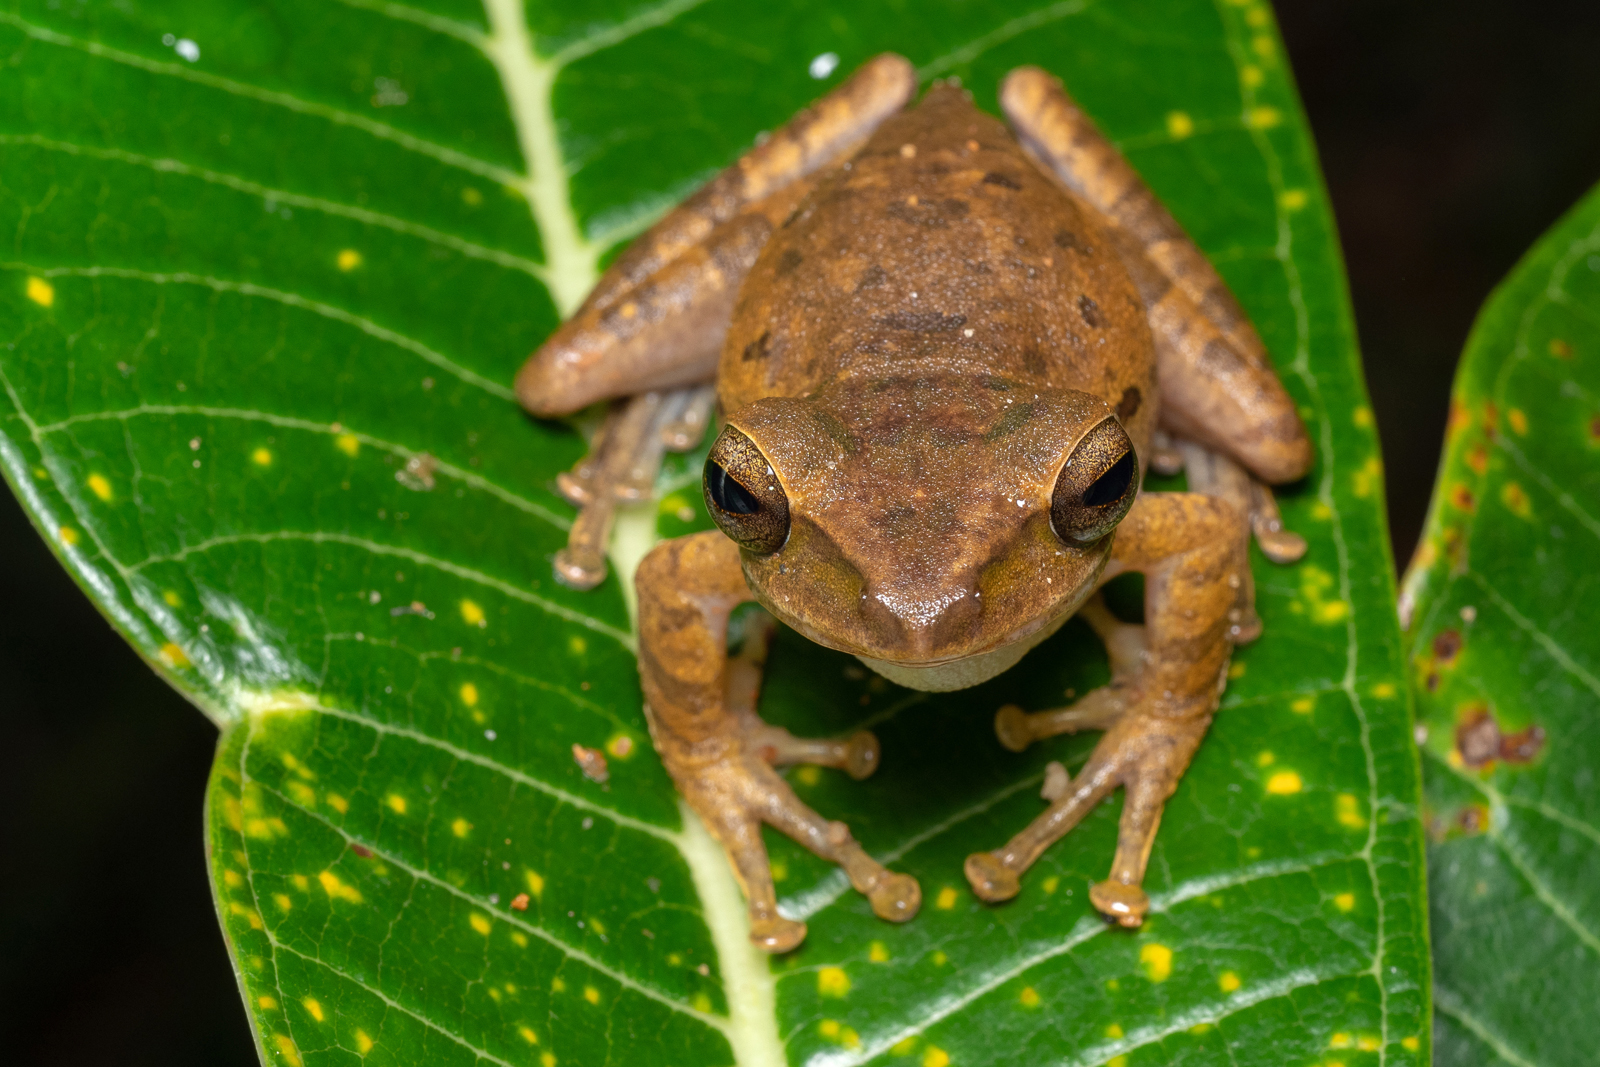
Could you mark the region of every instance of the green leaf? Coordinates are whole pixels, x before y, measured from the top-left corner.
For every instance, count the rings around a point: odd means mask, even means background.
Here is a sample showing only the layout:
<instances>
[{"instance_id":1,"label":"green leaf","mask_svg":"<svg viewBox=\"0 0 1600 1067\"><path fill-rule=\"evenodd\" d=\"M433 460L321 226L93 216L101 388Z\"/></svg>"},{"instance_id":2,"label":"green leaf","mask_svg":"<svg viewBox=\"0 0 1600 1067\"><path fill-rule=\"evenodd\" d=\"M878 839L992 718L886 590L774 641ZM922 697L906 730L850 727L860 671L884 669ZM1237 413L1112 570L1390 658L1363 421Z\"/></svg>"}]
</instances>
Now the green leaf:
<instances>
[{"instance_id":1,"label":"green leaf","mask_svg":"<svg viewBox=\"0 0 1600 1067\"><path fill-rule=\"evenodd\" d=\"M1268 7L1134 0L989 3L548 3L326 3L69 5L22 0L0 14L7 63L0 121L7 156L0 216L12 243L0 266L0 455L6 475L69 570L140 652L223 729L206 818L216 898L264 1059L272 1063L765 1064L1423 1063L1429 1049L1418 784L1381 504L1381 477L1331 218ZM720 852L680 807L644 731L626 598L615 577L591 594L558 587L549 566L572 517L551 483L582 451L578 433L519 415L507 388L517 366L592 283L607 251L875 52L906 53L927 77L958 75L991 110L1001 75L1030 61L1059 72L1216 261L1260 327L1318 443L1318 470L1282 503L1312 547L1299 566L1256 565L1264 638L1238 654L1222 714L1167 809L1148 877L1155 913L1137 934L1106 928L1085 899L1110 862L1118 800L1049 851L1010 905L979 905L960 877L966 853L999 844L1034 815L1044 761L1082 762L1093 739L1061 739L1014 756L994 742L991 715L1004 700L1045 707L1105 680L1104 655L1078 623L984 689L930 698L892 689L840 657L785 636L774 653L763 712L810 734L871 724L885 742L883 771L863 784L800 770L796 789L925 886L925 912L905 927L880 924L832 870L774 837L786 906L811 923L805 947L770 966L744 939L743 907ZM628 517L616 554L621 570L657 535L696 527L693 458L668 469L660 503ZM574 743L611 750L609 783L587 781L570 754ZM840 69L817 80L810 62L831 51Z\"/></svg>"},{"instance_id":2,"label":"green leaf","mask_svg":"<svg viewBox=\"0 0 1600 1067\"><path fill-rule=\"evenodd\" d=\"M1600 749L1593 712L1600 694L1600 574L1594 565L1600 551L1600 195L1597 188L1540 239L1488 301L1478 317L1456 375L1445 452L1423 541L1407 574L1402 601L1423 742L1435 965L1436 1037L1440 1064L1587 1064L1599 1032L1592 1008L1600 994L1600 796L1592 786Z\"/></svg>"}]
</instances>

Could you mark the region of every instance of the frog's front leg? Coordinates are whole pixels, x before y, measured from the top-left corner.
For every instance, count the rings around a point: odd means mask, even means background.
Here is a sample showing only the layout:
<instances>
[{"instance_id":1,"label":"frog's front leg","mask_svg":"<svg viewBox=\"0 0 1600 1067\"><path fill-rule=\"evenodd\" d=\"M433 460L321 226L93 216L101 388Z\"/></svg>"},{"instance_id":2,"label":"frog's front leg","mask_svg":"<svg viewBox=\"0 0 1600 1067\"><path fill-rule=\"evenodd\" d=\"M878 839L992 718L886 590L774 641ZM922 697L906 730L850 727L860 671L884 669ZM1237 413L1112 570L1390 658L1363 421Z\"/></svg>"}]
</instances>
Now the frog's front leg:
<instances>
[{"instance_id":1,"label":"frog's front leg","mask_svg":"<svg viewBox=\"0 0 1600 1067\"><path fill-rule=\"evenodd\" d=\"M1233 644L1249 614L1244 516L1224 500L1198 493L1142 494L1118 529L1106 578L1127 571L1141 571L1146 577L1146 618L1141 641L1110 618L1090 620L1102 634L1116 633L1122 648L1111 685L1088 694L1076 705L1088 714L1046 713L1011 722L1013 741L1021 743L1054 733L1087 728L1107 730L1084 767L1044 813L1000 850L969 855L965 872L977 895L991 903L1009 899L1019 891L1019 875L1119 785L1127 791L1110 878L1091 889L1091 900L1101 912L1128 927L1139 926L1149 906L1141 884L1163 808L1202 739L1218 703Z\"/></svg>"},{"instance_id":2,"label":"frog's front leg","mask_svg":"<svg viewBox=\"0 0 1600 1067\"><path fill-rule=\"evenodd\" d=\"M662 543L646 556L637 573L640 638L639 660L652 739L683 797L725 849L748 902L752 942L766 950L779 953L796 947L805 937L806 925L781 917L760 826L766 822L821 856L842 866L855 888L867 896L876 915L896 922L912 918L920 908L920 887L911 876L890 872L866 854L843 823L825 820L804 804L774 770L773 763L807 762L844 767L859 778L876 768L878 748L870 734L860 734L846 742L806 742L761 722L753 710L755 683L749 676L760 656L748 654L730 666L725 645L729 612L752 598L740 567L739 547L715 530Z\"/></svg>"}]
</instances>

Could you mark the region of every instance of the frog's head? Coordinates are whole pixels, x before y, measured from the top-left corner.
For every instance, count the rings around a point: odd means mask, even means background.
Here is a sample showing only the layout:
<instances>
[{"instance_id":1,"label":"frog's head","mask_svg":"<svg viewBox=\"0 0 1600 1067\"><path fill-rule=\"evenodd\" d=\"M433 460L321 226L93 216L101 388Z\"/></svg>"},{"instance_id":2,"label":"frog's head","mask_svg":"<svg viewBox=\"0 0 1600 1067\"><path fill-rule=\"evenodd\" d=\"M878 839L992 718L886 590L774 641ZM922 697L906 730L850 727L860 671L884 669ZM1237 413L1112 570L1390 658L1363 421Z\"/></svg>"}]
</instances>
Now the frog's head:
<instances>
[{"instance_id":1,"label":"frog's head","mask_svg":"<svg viewBox=\"0 0 1600 1067\"><path fill-rule=\"evenodd\" d=\"M916 688L940 690L973 685L1005 670L1070 616L1091 591L1107 561L1115 528L1135 500L1140 479L1133 443L1105 402L1089 393L1046 389L987 376L930 374L922 377L837 379L806 397L766 397L732 414L709 454L703 483L708 509L723 531L742 546L745 575L757 598L781 620L821 644L853 653L887 678Z\"/></svg>"}]
</instances>

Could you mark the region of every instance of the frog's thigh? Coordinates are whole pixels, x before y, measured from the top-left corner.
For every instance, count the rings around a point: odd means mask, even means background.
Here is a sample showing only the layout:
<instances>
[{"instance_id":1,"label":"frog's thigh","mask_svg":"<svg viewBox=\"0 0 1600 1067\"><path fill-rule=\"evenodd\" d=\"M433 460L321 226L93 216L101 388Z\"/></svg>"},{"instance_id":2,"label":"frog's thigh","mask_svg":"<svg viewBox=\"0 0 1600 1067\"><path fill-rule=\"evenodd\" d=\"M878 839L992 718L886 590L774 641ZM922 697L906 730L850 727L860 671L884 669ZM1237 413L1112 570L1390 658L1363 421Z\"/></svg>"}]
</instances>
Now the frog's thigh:
<instances>
[{"instance_id":1,"label":"frog's thigh","mask_svg":"<svg viewBox=\"0 0 1600 1067\"><path fill-rule=\"evenodd\" d=\"M759 828L763 822L783 831L820 856L840 864L880 917L900 922L913 916L920 906L920 889L912 877L887 871L863 852L843 823L825 820L799 800L770 764L781 758L820 762L849 762L845 752L801 751L803 743L784 734L785 743L750 710L754 683L729 674L725 642L729 612L751 598L743 577L738 548L720 532L710 531L659 544L641 563L637 576L640 637L639 661L652 737L659 754L685 799L727 851L748 902L752 941L770 951L786 951L804 939L805 926L778 915L775 890ZM871 741L873 766L876 761L876 741Z\"/></svg>"},{"instance_id":2,"label":"frog's thigh","mask_svg":"<svg viewBox=\"0 0 1600 1067\"><path fill-rule=\"evenodd\" d=\"M1272 368L1258 334L1213 267L1125 159L1066 94L1057 80L1038 68L1021 68L1006 78L1000 101L1025 148L1083 202L1096 211L1141 294L1156 343L1163 423L1175 432L1230 454L1268 483L1297 479L1310 467L1311 446L1292 402Z\"/></svg>"},{"instance_id":3,"label":"frog's thigh","mask_svg":"<svg viewBox=\"0 0 1600 1067\"><path fill-rule=\"evenodd\" d=\"M1244 517L1225 501L1197 493L1142 494L1117 532L1108 575L1133 570L1146 574L1145 663L1139 671L1116 686L1114 714L1105 715L1107 730L1084 767L1045 812L1001 849L968 857L965 873L979 897L993 901L1008 899L1018 891L1020 874L1120 784L1127 790L1110 878L1092 889L1091 899L1102 912L1131 927L1140 924L1149 904L1140 886L1164 805L1196 750L1219 700L1231 644L1245 617ZM1107 690L1089 694L1079 704L1090 704Z\"/></svg>"},{"instance_id":4,"label":"frog's thigh","mask_svg":"<svg viewBox=\"0 0 1600 1067\"><path fill-rule=\"evenodd\" d=\"M903 107L916 88L915 73L904 58L886 54L870 61L831 93L800 114L649 229L604 274L582 306L525 364L516 379L517 396L530 411L540 415L564 415L599 400L711 379L739 287L774 227L782 223L810 187L815 173L848 155L887 117Z\"/></svg>"}]
</instances>

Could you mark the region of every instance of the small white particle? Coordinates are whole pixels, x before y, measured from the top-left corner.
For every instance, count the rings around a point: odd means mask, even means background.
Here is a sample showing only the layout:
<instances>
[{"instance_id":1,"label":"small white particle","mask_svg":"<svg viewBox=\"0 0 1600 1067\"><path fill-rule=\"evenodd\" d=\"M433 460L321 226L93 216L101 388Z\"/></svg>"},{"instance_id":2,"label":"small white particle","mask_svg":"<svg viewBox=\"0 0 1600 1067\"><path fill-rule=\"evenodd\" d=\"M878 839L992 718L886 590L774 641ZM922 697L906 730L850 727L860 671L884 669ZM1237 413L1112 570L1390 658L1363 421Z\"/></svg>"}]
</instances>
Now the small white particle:
<instances>
[{"instance_id":1,"label":"small white particle","mask_svg":"<svg viewBox=\"0 0 1600 1067\"><path fill-rule=\"evenodd\" d=\"M192 451L197 451L201 446L201 440L198 436L189 440L189 446Z\"/></svg>"},{"instance_id":2,"label":"small white particle","mask_svg":"<svg viewBox=\"0 0 1600 1067\"><path fill-rule=\"evenodd\" d=\"M498 904L500 899L498 894L490 894L488 899L491 904Z\"/></svg>"},{"instance_id":3,"label":"small white particle","mask_svg":"<svg viewBox=\"0 0 1600 1067\"><path fill-rule=\"evenodd\" d=\"M1417 724L1414 729L1414 741L1419 746L1426 744L1428 737L1428 730L1426 725L1422 724Z\"/></svg>"},{"instance_id":4,"label":"small white particle","mask_svg":"<svg viewBox=\"0 0 1600 1067\"><path fill-rule=\"evenodd\" d=\"M197 469L201 467L201 462L199 459L195 459L192 463L193 468Z\"/></svg>"},{"instance_id":5,"label":"small white particle","mask_svg":"<svg viewBox=\"0 0 1600 1067\"><path fill-rule=\"evenodd\" d=\"M970 338L974 336L975 331L969 327L963 331L965 337Z\"/></svg>"},{"instance_id":6,"label":"small white particle","mask_svg":"<svg viewBox=\"0 0 1600 1067\"><path fill-rule=\"evenodd\" d=\"M484 733L485 739L492 741L496 740L497 736L496 732L492 729L485 729Z\"/></svg>"},{"instance_id":7,"label":"small white particle","mask_svg":"<svg viewBox=\"0 0 1600 1067\"><path fill-rule=\"evenodd\" d=\"M168 33L162 36L161 40L163 45L167 47L172 47L176 42L176 38L174 34Z\"/></svg>"},{"instance_id":8,"label":"small white particle","mask_svg":"<svg viewBox=\"0 0 1600 1067\"><path fill-rule=\"evenodd\" d=\"M1471 623L1475 621L1477 614L1475 606L1467 605L1460 609L1460 616L1464 622Z\"/></svg>"},{"instance_id":9,"label":"small white particle","mask_svg":"<svg viewBox=\"0 0 1600 1067\"><path fill-rule=\"evenodd\" d=\"M830 76L839 66L840 58L835 52L826 52L815 57L810 63L808 68L811 78L819 80L824 79Z\"/></svg>"},{"instance_id":10,"label":"small white particle","mask_svg":"<svg viewBox=\"0 0 1600 1067\"><path fill-rule=\"evenodd\" d=\"M200 49L197 43L190 39L183 38L177 40L173 46L179 56L192 64L200 58Z\"/></svg>"},{"instance_id":11,"label":"small white particle","mask_svg":"<svg viewBox=\"0 0 1600 1067\"><path fill-rule=\"evenodd\" d=\"M583 830L587 830L593 827L594 821L592 817L586 817L582 821L581 826Z\"/></svg>"}]
</instances>

